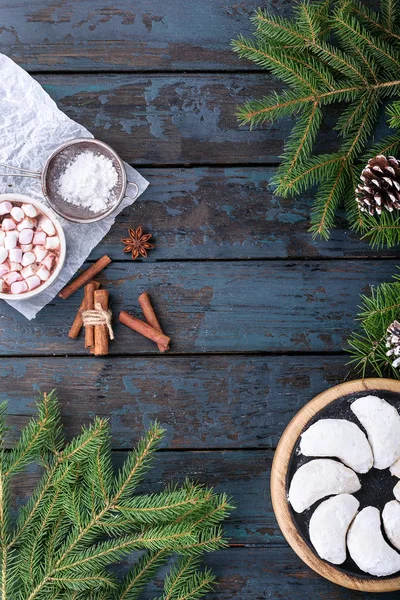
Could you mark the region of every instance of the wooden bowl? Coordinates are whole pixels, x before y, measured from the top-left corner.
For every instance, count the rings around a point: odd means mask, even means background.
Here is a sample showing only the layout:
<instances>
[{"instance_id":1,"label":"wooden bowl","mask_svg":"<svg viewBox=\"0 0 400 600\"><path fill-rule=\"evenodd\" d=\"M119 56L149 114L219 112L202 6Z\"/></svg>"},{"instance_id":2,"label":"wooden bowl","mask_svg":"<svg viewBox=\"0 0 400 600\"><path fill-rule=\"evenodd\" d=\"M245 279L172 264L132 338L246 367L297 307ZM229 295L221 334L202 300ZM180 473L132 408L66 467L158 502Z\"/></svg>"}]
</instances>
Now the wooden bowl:
<instances>
[{"instance_id":1,"label":"wooden bowl","mask_svg":"<svg viewBox=\"0 0 400 600\"><path fill-rule=\"evenodd\" d=\"M400 381L390 379L370 378L371 379L357 380L343 383L327 390L316 396L299 411L291 421L283 433L276 450L272 466L271 477L271 493L273 508L280 528L287 541L294 551L306 564L323 577L337 584L350 589L367 592L387 592L400 590L400 574L382 578L374 577L367 574L359 575L346 571L321 559L313 549L310 542L306 541L295 520L287 499L288 475L293 454L301 434L318 413L336 401L346 396L360 392L367 395L373 391L379 392L379 390L400 394Z\"/></svg>"}]
</instances>

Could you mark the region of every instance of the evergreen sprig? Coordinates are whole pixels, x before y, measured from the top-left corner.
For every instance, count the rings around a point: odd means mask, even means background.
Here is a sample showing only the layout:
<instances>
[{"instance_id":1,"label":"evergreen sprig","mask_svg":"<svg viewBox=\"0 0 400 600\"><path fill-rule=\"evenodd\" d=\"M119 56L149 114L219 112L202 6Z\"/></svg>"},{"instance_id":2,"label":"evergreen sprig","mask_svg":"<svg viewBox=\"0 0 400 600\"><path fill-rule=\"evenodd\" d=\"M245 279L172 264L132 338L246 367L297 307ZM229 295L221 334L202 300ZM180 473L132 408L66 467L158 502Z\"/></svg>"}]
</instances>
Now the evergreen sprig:
<instances>
[{"instance_id":1,"label":"evergreen sprig","mask_svg":"<svg viewBox=\"0 0 400 600\"><path fill-rule=\"evenodd\" d=\"M388 327L396 320L400 320L400 276L396 275L391 283L384 283L371 290L371 295L362 295L360 310L358 317L362 331L353 333L349 340L351 359L350 364L354 365L361 375L365 376L368 371L372 371L380 377L387 375L400 380L400 369L391 367L393 360L386 356L387 349L386 344Z\"/></svg>"},{"instance_id":2,"label":"evergreen sprig","mask_svg":"<svg viewBox=\"0 0 400 600\"><path fill-rule=\"evenodd\" d=\"M359 174L367 159L379 153L394 155L400 150L400 139L396 136L388 137L372 148L368 148L369 141L374 136L380 106L400 96L400 13L397 0L381 0L381 10L377 14L355 0L320 0L312 1L304 0L295 6L293 19L287 19L259 9L251 21L257 26L253 40L241 37L233 42L233 48L241 56L268 70L286 84L287 88L281 94L275 93L261 99L248 102L238 110L240 123L253 125L290 116L296 120L285 146L281 164L273 181L277 194L285 197L298 195L310 188L317 188L311 216L311 230L314 235L328 239L339 208L345 206L350 225L375 246L394 245L400 241L400 215L382 213L381 217L369 217L359 211L355 199L355 187ZM342 110L334 128L339 138L337 151L329 154L314 155L313 150L325 109L333 103L342 103ZM400 102L395 100L388 108L391 127L400 127Z\"/></svg>"},{"instance_id":3,"label":"evergreen sprig","mask_svg":"<svg viewBox=\"0 0 400 600\"><path fill-rule=\"evenodd\" d=\"M38 416L32 419L24 429L16 446L10 450L5 447L6 421L6 404L0 404L0 600L136 600L161 566L173 561L165 580L163 600L196 600L202 598L213 586L215 578L209 569L200 568L201 554L214 551L226 545L220 525L232 508L226 495L216 495L211 489L186 481L182 486L169 486L164 491L138 495L136 488L149 468L164 431L157 423L153 424L116 474L112 465L109 426L106 420L97 419L77 437L67 444L63 440L57 399L54 391L43 395L38 403ZM22 471L31 463L39 463L44 473L32 495L14 520L10 504L10 482L13 476ZM140 555L123 579L118 579L108 567L130 553L139 551Z\"/></svg>"}]
</instances>

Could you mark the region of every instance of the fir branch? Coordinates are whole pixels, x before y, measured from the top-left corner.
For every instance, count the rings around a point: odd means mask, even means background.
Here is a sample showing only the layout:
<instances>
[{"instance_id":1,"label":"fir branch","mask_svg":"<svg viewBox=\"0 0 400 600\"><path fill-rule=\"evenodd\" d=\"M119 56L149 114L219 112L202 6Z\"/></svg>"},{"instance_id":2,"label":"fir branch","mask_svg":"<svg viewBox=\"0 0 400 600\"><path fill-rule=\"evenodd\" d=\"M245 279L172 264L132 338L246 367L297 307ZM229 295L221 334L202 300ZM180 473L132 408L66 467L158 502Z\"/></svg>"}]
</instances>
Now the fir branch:
<instances>
[{"instance_id":1,"label":"fir branch","mask_svg":"<svg viewBox=\"0 0 400 600\"><path fill-rule=\"evenodd\" d=\"M49 394L44 394L40 403L38 403L39 419L31 419L27 426L23 430L19 441L17 445L11 452L8 457L8 466L4 476L6 478L12 474L16 474L22 470L32 461L36 459L40 456L40 451L47 447L53 440L54 426L58 426L58 414L54 413L54 408L57 404L57 399L54 391Z\"/></svg>"},{"instance_id":2,"label":"fir branch","mask_svg":"<svg viewBox=\"0 0 400 600\"><path fill-rule=\"evenodd\" d=\"M375 13L354 0L346 0L336 3L303 0L295 7L293 19L282 19L259 9L252 20L256 27L255 37L251 40L240 37L233 43L233 49L241 56L270 71L289 87L283 92L248 102L237 111L242 124L256 125L281 118L296 117L291 136L286 142L281 164L273 181L278 195L287 196L300 193L310 188L316 187L316 196L312 216L311 233L328 239L338 210L345 205L350 226L373 244L395 245L399 238L396 219L382 215L381 221L362 218L357 210L354 188L348 181L355 182L355 167L363 155L369 157L385 152L386 141L376 145L379 149L366 150L375 131L380 106L389 99L394 99L388 110L391 126L400 127L400 77L400 19L398 2L394 0L382 0L381 13ZM335 128L343 139L340 150L329 155L312 155L326 105L343 101L347 104L337 121Z\"/></svg>"},{"instance_id":3,"label":"fir branch","mask_svg":"<svg viewBox=\"0 0 400 600\"><path fill-rule=\"evenodd\" d=\"M342 8L354 14L362 22L376 32L384 36L384 39L389 39L395 42L400 42L400 34L395 32L398 19L398 9L397 2L392 2L392 0L381 0L381 13L383 18L381 18L379 14L369 9L359 2L355 0L352 2L347 2ZM392 6L390 10L391 14L390 17L390 24L387 19L389 15L387 6L390 2Z\"/></svg>"},{"instance_id":4,"label":"fir branch","mask_svg":"<svg viewBox=\"0 0 400 600\"><path fill-rule=\"evenodd\" d=\"M352 334L348 342L350 349L351 359L350 363L364 376L369 368L381 377L389 373L393 378L400 379L400 370L392 367L392 362L386 355L387 350L386 345L387 329L392 322L400 318L400 276L394 276L393 282L380 284L376 289L372 288L370 296L362 295L360 310L357 317L360 326L358 330Z\"/></svg>"},{"instance_id":5,"label":"fir branch","mask_svg":"<svg viewBox=\"0 0 400 600\"><path fill-rule=\"evenodd\" d=\"M155 552L149 552L141 557L133 569L131 569L122 582L116 595L116 600L137 600L144 588L160 566L164 564L168 556L168 552L165 550L160 550Z\"/></svg>"},{"instance_id":6,"label":"fir branch","mask_svg":"<svg viewBox=\"0 0 400 600\"><path fill-rule=\"evenodd\" d=\"M199 561L193 557L188 557L181 560L176 567L172 569L165 582L165 593L161 600L196 600L203 597L211 588L216 578L208 568L203 571L199 571Z\"/></svg>"},{"instance_id":7,"label":"fir branch","mask_svg":"<svg viewBox=\"0 0 400 600\"><path fill-rule=\"evenodd\" d=\"M135 600L160 566L176 554L185 556L183 560L194 563L205 552L214 551L226 544L220 525L232 509L225 495L217 496L210 490L189 482L150 494L132 496L133 492L150 465L155 451L164 434L162 428L155 423L127 459L117 474L112 467L109 424L99 418L79 436L65 446L62 440L56 396L52 394L42 397L38 405L39 416L27 425L15 450L6 453L0 439L0 585L2 600L48 600L62 598L69 600ZM41 465L46 456L43 477L30 499L22 509L16 523L12 523L9 501L9 480L32 460ZM208 571L196 569L175 589L173 598L200 599L212 586L215 577ZM133 551L146 551L122 581L117 580L106 571L110 565ZM6 432L5 405L0 405L0 433Z\"/></svg>"},{"instance_id":8,"label":"fir branch","mask_svg":"<svg viewBox=\"0 0 400 600\"><path fill-rule=\"evenodd\" d=\"M5 454L3 449L1 449L0 454L0 543L1 565L1 596L2 600L7 600L8 596L8 584L7 580L8 572L8 540L9 514L9 497L8 480L4 472Z\"/></svg>"},{"instance_id":9,"label":"fir branch","mask_svg":"<svg viewBox=\"0 0 400 600\"><path fill-rule=\"evenodd\" d=\"M397 0L382 0L381 11L382 9L382 19L384 24L388 30L392 33L396 25L396 19L398 12L398 4Z\"/></svg>"}]
</instances>

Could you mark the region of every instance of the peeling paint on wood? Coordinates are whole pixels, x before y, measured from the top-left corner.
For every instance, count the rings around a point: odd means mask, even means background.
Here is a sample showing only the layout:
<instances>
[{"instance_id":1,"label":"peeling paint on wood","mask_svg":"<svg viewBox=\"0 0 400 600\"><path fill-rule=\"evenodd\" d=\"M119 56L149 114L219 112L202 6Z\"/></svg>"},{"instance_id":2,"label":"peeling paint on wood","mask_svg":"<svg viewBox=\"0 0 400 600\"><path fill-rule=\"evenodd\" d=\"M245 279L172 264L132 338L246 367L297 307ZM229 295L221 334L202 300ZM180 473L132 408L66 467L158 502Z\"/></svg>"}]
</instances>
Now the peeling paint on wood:
<instances>
[{"instance_id":1,"label":"peeling paint on wood","mask_svg":"<svg viewBox=\"0 0 400 600\"><path fill-rule=\"evenodd\" d=\"M108 288L114 313L116 340L109 346L112 355L154 353L156 349L153 343L115 321L120 310L130 311L136 316L142 316L136 299L146 289L151 295L163 329L172 340L171 353L244 352L329 352L342 350L353 326L360 293L373 276L374 285L389 280L396 271L397 261L339 261L305 262L265 261L157 263L135 262L112 263L98 278ZM67 333L82 299L82 289L66 301L58 298L41 311L36 319L28 323L25 318L8 305L3 305L3 317L0 322L0 355L35 354L86 354L81 342L67 338Z\"/></svg>"},{"instance_id":2,"label":"peeling paint on wood","mask_svg":"<svg viewBox=\"0 0 400 600\"><path fill-rule=\"evenodd\" d=\"M121 238L126 237L127 227L141 224L153 234L157 248L150 252L148 260L277 258L360 257L395 256L397 251L377 251L347 228L347 224L343 218L339 222L339 227L333 230L330 240L314 240L309 232L312 197L306 194L296 198L284 199L275 196L269 184L276 169L269 167L161 168L145 168L139 170L150 182L150 186L134 205L121 213L107 236L92 254L91 258L97 259L106 254L117 260L130 260L130 256L122 253Z\"/></svg>"},{"instance_id":3,"label":"peeling paint on wood","mask_svg":"<svg viewBox=\"0 0 400 600\"><path fill-rule=\"evenodd\" d=\"M241 128L235 115L238 104L281 87L272 76L255 74L153 75L80 75L72 76L44 75L36 77L63 111L86 127L98 138L108 143L128 162L134 164L179 165L204 163L213 164L218 163L277 162L282 151L284 138L290 132L290 122L278 125L265 124L250 131L248 127Z\"/></svg>"},{"instance_id":4,"label":"peeling paint on wood","mask_svg":"<svg viewBox=\"0 0 400 600\"><path fill-rule=\"evenodd\" d=\"M389 593L384 595L357 592L344 589L325 580L308 568L294 553L289 547L284 548L270 545L266 547L246 548L229 548L206 557L206 562L217 573L219 585L214 591L207 595L207 600L339 600L394 600L398 600L398 592ZM158 573L157 579L146 589L142 600L151 600L162 595L162 578L165 574L165 568ZM131 564L127 561L121 565L121 570Z\"/></svg>"},{"instance_id":5,"label":"peeling paint on wood","mask_svg":"<svg viewBox=\"0 0 400 600\"><path fill-rule=\"evenodd\" d=\"M16 440L16 430L21 428L35 412L34 399L39 388L44 392L56 388L61 402L61 411L68 438L78 434L82 425L86 425L95 414L110 419L112 431L112 448L120 450L132 448L138 435L151 421L158 420L168 429L162 447L178 449L208 449L274 448L284 429L295 412L317 394L347 377L350 372L343 357L289 356L221 356L192 357L106 358L0 358L0 400L7 400L10 425L10 440Z\"/></svg>"},{"instance_id":6,"label":"peeling paint on wood","mask_svg":"<svg viewBox=\"0 0 400 600\"><path fill-rule=\"evenodd\" d=\"M64 0L60 1L48 0L20 0L16 2L2 2L0 8L0 51L6 53L28 70L147 70L191 70L254 68L237 57L230 48L230 41L240 33L249 34L253 28L249 20L259 2L252 0L204 0L200 3L195 0L167 0L147 0L143 2L121 0L117 2L101 3L96 0ZM263 5L286 15L290 10L290 2L286 0L267 0Z\"/></svg>"},{"instance_id":7,"label":"peeling paint on wood","mask_svg":"<svg viewBox=\"0 0 400 600\"><path fill-rule=\"evenodd\" d=\"M169 451L157 453L153 466L145 477L138 491L145 493L154 493L163 489L172 482L183 483L186 477L205 485L214 487L216 493L228 492L236 508L227 522L226 532L231 544L283 544L283 538L276 523L269 498L269 482L273 451L257 451L221 452L215 451L178 453ZM41 470L33 465L29 471L15 478L13 485L13 493L14 509L26 501L40 477ZM126 457L125 452L114 452L114 465L118 469ZM135 442L139 433L135 433Z\"/></svg>"}]
</instances>

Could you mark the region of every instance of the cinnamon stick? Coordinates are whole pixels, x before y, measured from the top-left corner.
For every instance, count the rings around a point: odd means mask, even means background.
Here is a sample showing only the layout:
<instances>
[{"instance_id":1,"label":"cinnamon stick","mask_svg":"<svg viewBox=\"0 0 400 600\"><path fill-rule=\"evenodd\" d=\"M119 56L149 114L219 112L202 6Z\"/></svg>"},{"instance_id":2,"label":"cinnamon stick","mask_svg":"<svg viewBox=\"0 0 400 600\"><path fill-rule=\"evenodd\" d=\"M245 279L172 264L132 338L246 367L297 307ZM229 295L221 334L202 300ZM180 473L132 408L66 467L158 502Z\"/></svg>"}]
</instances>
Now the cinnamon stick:
<instances>
[{"instance_id":1,"label":"cinnamon stick","mask_svg":"<svg viewBox=\"0 0 400 600\"><path fill-rule=\"evenodd\" d=\"M108 355L109 335L107 325L94 325L94 356ZM109 298L109 294L107 290L99 289L94 292L94 304L100 304L101 308L106 311L108 310Z\"/></svg>"},{"instance_id":2,"label":"cinnamon stick","mask_svg":"<svg viewBox=\"0 0 400 600\"><path fill-rule=\"evenodd\" d=\"M91 266L74 280L65 287L59 294L60 298L66 299L68 298L81 287L87 283L101 271L109 264L111 263L111 259L106 255L105 255Z\"/></svg>"},{"instance_id":3,"label":"cinnamon stick","mask_svg":"<svg viewBox=\"0 0 400 600\"><path fill-rule=\"evenodd\" d=\"M84 296L75 318L69 331L68 336L72 339L76 339L78 336L81 330L83 325L82 314L83 312L86 308L86 301Z\"/></svg>"},{"instance_id":4,"label":"cinnamon stick","mask_svg":"<svg viewBox=\"0 0 400 600\"><path fill-rule=\"evenodd\" d=\"M85 287L85 310L94 310L94 297L95 291L99 289L100 283L96 281L93 281L88 283ZM85 325L85 348L92 348L94 345L94 325Z\"/></svg>"},{"instance_id":5,"label":"cinnamon stick","mask_svg":"<svg viewBox=\"0 0 400 600\"><path fill-rule=\"evenodd\" d=\"M158 346L161 352L164 352L169 349L170 338L165 335L150 325L132 316L125 311L121 311L119 318L120 322L128 327L133 330L148 338L155 342Z\"/></svg>"},{"instance_id":6,"label":"cinnamon stick","mask_svg":"<svg viewBox=\"0 0 400 600\"><path fill-rule=\"evenodd\" d=\"M159 332L163 333L162 329L160 325L157 317L152 306L150 298L148 293L144 292L139 296L138 300L140 305L142 309L143 314L148 324ZM163 344L157 344L160 351L163 352Z\"/></svg>"}]
</instances>

